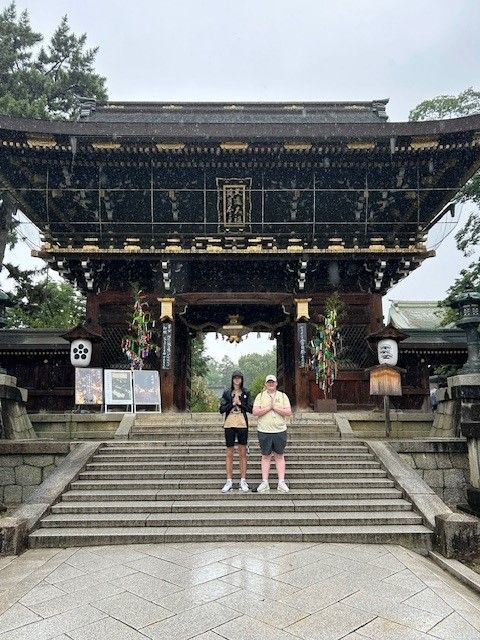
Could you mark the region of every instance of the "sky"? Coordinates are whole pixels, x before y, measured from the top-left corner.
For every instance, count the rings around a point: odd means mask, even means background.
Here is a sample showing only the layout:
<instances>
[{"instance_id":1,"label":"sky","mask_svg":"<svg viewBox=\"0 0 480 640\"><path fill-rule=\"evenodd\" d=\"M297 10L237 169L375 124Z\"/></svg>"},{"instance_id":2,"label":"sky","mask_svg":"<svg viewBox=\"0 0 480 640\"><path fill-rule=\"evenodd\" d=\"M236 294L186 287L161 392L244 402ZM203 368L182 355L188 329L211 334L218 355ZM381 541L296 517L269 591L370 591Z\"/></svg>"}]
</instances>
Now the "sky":
<instances>
[{"instance_id":1,"label":"sky","mask_svg":"<svg viewBox=\"0 0 480 640\"><path fill-rule=\"evenodd\" d=\"M75 34L86 33L88 47L99 47L95 65L97 72L105 76L110 100L147 101L348 101L390 98L387 112L391 121L407 120L409 111L423 100L441 94L456 94L472 85L478 89L480 50L480 2L476 0L177 0L141 0L131 3L112 0L16 0L17 11L28 10L32 27L48 38L65 14ZM443 236L448 236L437 249L437 256L429 260L385 296L384 313L388 312L389 300L441 299L462 267L471 263L455 249L454 235L474 207L467 203L458 210L458 219L433 230L428 241L429 247L436 247ZM221 341L214 338L206 342L209 351L215 358L227 353L234 361L245 352L271 349L273 342L251 338L241 344L220 350ZM17 249L11 261L26 263L29 251ZM25 229L36 244L32 230L26 224ZM1 9L11 3L0 1Z\"/></svg>"}]
</instances>

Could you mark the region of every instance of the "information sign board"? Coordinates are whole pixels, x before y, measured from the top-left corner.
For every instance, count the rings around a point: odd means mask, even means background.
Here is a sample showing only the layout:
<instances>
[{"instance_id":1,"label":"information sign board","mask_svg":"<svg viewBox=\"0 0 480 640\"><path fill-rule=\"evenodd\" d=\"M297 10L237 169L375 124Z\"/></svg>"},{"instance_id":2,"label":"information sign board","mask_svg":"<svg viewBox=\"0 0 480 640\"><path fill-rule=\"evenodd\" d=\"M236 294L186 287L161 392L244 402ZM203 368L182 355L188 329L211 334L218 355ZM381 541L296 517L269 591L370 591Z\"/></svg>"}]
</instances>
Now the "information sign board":
<instances>
[{"instance_id":1,"label":"information sign board","mask_svg":"<svg viewBox=\"0 0 480 640\"><path fill-rule=\"evenodd\" d=\"M132 372L129 370L113 370L105 369L104 374L105 400L105 405L133 405L132 376Z\"/></svg>"},{"instance_id":2,"label":"information sign board","mask_svg":"<svg viewBox=\"0 0 480 640\"><path fill-rule=\"evenodd\" d=\"M91 368L75 367L75 405L103 405L103 370L100 368Z\"/></svg>"},{"instance_id":3,"label":"information sign board","mask_svg":"<svg viewBox=\"0 0 480 640\"><path fill-rule=\"evenodd\" d=\"M158 370L133 370L134 406L145 405L153 405L158 406L159 410L161 401L160 396L160 383Z\"/></svg>"}]
</instances>

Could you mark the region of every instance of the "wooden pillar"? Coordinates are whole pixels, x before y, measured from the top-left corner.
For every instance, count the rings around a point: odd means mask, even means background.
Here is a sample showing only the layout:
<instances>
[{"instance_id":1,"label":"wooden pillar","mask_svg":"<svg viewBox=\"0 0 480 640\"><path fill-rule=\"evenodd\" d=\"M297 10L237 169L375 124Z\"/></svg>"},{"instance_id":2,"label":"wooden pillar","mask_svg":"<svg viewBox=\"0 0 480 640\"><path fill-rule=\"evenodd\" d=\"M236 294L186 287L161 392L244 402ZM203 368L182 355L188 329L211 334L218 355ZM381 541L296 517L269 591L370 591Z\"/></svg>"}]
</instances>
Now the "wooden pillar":
<instances>
[{"instance_id":1,"label":"wooden pillar","mask_svg":"<svg viewBox=\"0 0 480 640\"><path fill-rule=\"evenodd\" d=\"M301 410L309 407L308 388L308 373L302 363L302 357L299 338L303 333L303 327L299 330L299 324L294 323L286 326L282 329L281 339L277 345L277 349L282 348L283 372L283 387L290 400L292 405Z\"/></svg>"}]
</instances>

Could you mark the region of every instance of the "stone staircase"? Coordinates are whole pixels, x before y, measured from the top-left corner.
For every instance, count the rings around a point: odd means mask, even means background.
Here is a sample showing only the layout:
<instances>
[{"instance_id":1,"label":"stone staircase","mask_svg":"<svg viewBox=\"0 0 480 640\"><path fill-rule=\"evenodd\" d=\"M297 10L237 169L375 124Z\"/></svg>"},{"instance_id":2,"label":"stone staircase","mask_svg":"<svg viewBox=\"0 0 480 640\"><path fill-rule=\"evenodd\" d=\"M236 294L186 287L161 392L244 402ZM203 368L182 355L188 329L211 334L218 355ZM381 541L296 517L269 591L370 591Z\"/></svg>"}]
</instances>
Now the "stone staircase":
<instances>
[{"instance_id":1,"label":"stone staircase","mask_svg":"<svg viewBox=\"0 0 480 640\"><path fill-rule=\"evenodd\" d=\"M191 421L168 427L149 420L147 427L156 438L148 440L143 418L131 433L135 440L106 442L98 450L95 456L29 536L30 548L80 546L110 544L198 541L286 541L390 543L401 544L424 552L429 548L432 532L422 524L422 518L416 514L363 442L338 440L332 420L305 422L290 426L287 453L287 480L291 490L287 495L276 491L276 474L272 464L270 493L264 494L238 492L238 481L234 482L235 490L223 495L220 491L225 479L223 435L217 426L208 423L193 425ZM260 458L254 428L251 432L248 481L253 489L260 483ZM233 477L238 478L238 460Z\"/></svg>"}]
</instances>

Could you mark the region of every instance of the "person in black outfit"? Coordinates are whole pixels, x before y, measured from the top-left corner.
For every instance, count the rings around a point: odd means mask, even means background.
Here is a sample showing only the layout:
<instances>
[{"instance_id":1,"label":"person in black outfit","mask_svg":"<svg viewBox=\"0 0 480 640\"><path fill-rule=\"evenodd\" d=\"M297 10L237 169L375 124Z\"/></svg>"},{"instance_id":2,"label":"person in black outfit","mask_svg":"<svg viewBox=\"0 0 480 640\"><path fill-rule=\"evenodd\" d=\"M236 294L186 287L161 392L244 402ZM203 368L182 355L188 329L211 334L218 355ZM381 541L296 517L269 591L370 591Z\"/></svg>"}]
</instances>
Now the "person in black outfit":
<instances>
[{"instance_id":1,"label":"person in black outfit","mask_svg":"<svg viewBox=\"0 0 480 640\"><path fill-rule=\"evenodd\" d=\"M233 460L235 440L238 440L238 450L240 462L240 490L246 492L250 490L246 479L247 463L248 423L247 413L251 413L252 405L249 391L243 387L244 380L241 371L233 371L230 389L225 389L222 396L219 410L221 414L225 416L224 427L226 447L226 482L222 489L225 494L233 488Z\"/></svg>"}]
</instances>

